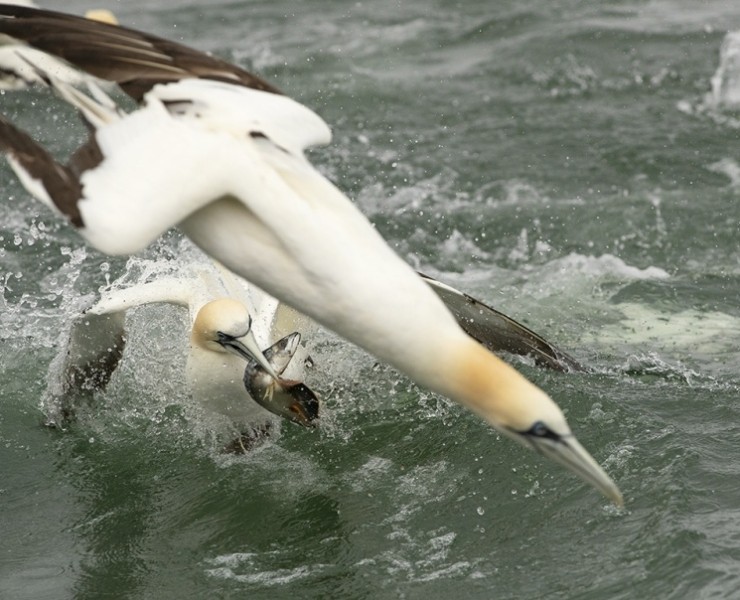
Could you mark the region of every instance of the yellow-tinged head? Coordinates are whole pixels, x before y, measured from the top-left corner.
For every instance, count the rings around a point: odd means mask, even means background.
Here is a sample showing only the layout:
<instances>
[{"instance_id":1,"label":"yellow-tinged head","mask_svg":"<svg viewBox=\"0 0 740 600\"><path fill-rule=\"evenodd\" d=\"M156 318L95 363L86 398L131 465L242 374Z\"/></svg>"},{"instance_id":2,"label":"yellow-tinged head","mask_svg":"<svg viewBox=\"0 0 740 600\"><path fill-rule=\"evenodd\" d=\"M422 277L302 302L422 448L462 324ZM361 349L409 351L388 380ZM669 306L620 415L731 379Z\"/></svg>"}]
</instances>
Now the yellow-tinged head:
<instances>
[{"instance_id":1,"label":"yellow-tinged head","mask_svg":"<svg viewBox=\"0 0 740 600\"><path fill-rule=\"evenodd\" d=\"M204 305L198 312L192 327L191 338L194 344L206 349L216 352L231 352L222 344L225 336L237 339L247 335L251 330L251 316L245 306L239 301L229 298L219 298Z\"/></svg>"},{"instance_id":2,"label":"yellow-tinged head","mask_svg":"<svg viewBox=\"0 0 740 600\"><path fill-rule=\"evenodd\" d=\"M193 345L215 352L226 352L235 354L246 360L253 358L266 372L277 379L278 377L273 368L260 349L251 329L252 323L252 318L246 306L237 300L230 298L219 298L206 304L199 310L192 327L191 338Z\"/></svg>"},{"instance_id":3,"label":"yellow-tinged head","mask_svg":"<svg viewBox=\"0 0 740 600\"><path fill-rule=\"evenodd\" d=\"M468 340L456 355L449 377L449 395L476 413L507 436L565 466L596 488L618 506L624 505L621 493L613 481L578 442L571 431L561 410L546 393L530 382L515 370L486 350L476 342Z\"/></svg>"}]
</instances>

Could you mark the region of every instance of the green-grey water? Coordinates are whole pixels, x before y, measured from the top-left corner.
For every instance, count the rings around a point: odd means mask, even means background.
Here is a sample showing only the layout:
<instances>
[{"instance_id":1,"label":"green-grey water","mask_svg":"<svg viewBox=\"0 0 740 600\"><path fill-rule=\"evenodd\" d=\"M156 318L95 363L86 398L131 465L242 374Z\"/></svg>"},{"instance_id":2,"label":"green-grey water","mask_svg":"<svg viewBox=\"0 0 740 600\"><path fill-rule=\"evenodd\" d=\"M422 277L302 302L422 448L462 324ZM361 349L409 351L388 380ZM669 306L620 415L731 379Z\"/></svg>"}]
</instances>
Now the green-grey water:
<instances>
[{"instance_id":1,"label":"green-grey water","mask_svg":"<svg viewBox=\"0 0 740 600\"><path fill-rule=\"evenodd\" d=\"M708 99L725 32L740 28L740 3L718 0L450 2L391 1L139 2L109 4L123 23L174 38L255 70L319 113L334 129L333 145L312 152L311 159L354 199L398 252L417 268L475 295L521 320L592 367L588 374L554 374L515 360L518 367L562 405L578 437L622 487L627 508L618 511L573 476L504 439L462 408L426 392L325 331L312 339L312 384L325 399L324 426L313 433L286 424L270 442L245 457L222 456L213 446L207 426L193 415L182 373L186 333L183 315L167 307L140 309L129 320L129 352L110 386L67 432L44 428L42 406L61 330L85 299L118 276L138 277L154 264L176 268L196 255L174 232L133 262L101 256L25 193L4 165L0 226L0 598L8 600L86 598L440 598L679 599L740 598L740 341L738 222L740 218L740 115ZM73 115L42 91L1 96L2 111L62 156L84 135ZM47 7L81 13L99 3L48 1Z\"/></svg>"}]
</instances>

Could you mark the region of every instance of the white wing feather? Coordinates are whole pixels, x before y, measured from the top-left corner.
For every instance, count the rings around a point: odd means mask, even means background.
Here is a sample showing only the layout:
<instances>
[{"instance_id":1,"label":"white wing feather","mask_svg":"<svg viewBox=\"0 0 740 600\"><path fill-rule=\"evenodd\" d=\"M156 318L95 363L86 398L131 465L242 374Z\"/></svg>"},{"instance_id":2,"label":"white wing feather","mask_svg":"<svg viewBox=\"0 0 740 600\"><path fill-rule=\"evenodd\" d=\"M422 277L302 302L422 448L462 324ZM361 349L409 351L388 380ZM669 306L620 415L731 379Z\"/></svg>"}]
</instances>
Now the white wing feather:
<instances>
[{"instance_id":1,"label":"white wing feather","mask_svg":"<svg viewBox=\"0 0 740 600\"><path fill-rule=\"evenodd\" d=\"M85 192L79 206L86 227L80 232L96 247L107 254L133 254L143 249L168 229L178 224L197 210L223 197L232 195L235 187L254 190L257 197L268 182L264 172L272 167L259 147L267 143L263 135L269 138L270 150L285 153L287 161L299 169L317 174L303 156L303 149L311 144L329 142L329 127L310 110L283 96L203 80L186 80L178 83L157 86L148 94L143 108L97 130L96 139L105 159L95 168L87 171L80 177ZM176 105L186 109L170 112L167 107Z\"/></svg>"},{"instance_id":2,"label":"white wing feather","mask_svg":"<svg viewBox=\"0 0 740 600\"><path fill-rule=\"evenodd\" d=\"M294 156L301 156L307 147L328 144L331 140L331 129L322 119L307 107L286 96L261 91L211 80L199 79L187 79L176 83L156 86L144 97L147 103L157 100L166 104L174 104L178 107L174 112L182 119L197 123L198 127L219 132L229 132L243 139L253 133L263 134L275 144Z\"/></svg>"},{"instance_id":3,"label":"white wing feather","mask_svg":"<svg viewBox=\"0 0 740 600\"><path fill-rule=\"evenodd\" d=\"M99 301L86 312L97 315L102 315L123 312L138 306L155 303L169 303L189 308L198 301L195 297L195 292L200 286L199 282L187 279L165 277L154 281L122 289L108 290L102 293Z\"/></svg>"}]
</instances>

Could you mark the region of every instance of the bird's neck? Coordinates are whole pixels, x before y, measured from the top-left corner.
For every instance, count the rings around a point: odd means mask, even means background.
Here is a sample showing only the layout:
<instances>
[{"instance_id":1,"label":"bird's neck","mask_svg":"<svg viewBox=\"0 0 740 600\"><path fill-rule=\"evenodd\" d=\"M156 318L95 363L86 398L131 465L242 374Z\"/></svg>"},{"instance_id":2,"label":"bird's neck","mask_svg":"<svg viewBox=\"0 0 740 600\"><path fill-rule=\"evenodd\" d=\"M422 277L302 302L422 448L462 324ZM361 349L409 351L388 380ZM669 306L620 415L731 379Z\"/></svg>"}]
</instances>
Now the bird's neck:
<instances>
[{"instance_id":1,"label":"bird's neck","mask_svg":"<svg viewBox=\"0 0 740 600\"><path fill-rule=\"evenodd\" d=\"M508 428L518 429L526 407L532 402L552 404L545 393L529 381L516 370L469 337L449 352L443 368L443 379L436 390L465 406L491 424L504 431Z\"/></svg>"}]
</instances>

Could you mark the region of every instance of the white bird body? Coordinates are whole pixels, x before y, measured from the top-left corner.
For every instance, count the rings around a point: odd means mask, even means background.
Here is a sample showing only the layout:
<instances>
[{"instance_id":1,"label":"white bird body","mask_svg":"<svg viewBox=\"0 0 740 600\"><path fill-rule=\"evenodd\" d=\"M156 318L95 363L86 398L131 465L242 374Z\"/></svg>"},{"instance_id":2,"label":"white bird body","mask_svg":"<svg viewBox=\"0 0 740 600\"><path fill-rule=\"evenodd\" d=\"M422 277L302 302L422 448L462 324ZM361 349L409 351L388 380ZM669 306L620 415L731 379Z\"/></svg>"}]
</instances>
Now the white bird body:
<instances>
[{"instance_id":1,"label":"white bird body","mask_svg":"<svg viewBox=\"0 0 740 600\"><path fill-rule=\"evenodd\" d=\"M510 437L565 464L619 504L623 500L615 484L575 440L559 407L542 391L467 335L431 288L388 245L361 212L305 159L303 152L308 145L329 143L329 127L309 109L279 94L252 88L265 85L234 67L229 72L222 62L129 30L117 29L112 43L113 29L74 21L70 27L82 27L112 47L121 44L120 35L130 35L132 52L148 44L165 58L148 58L145 67L137 60L118 60L111 72L126 68L125 82L140 90L148 81L168 81L147 87L140 110L125 115L58 82L50 82L65 99L80 109L94 128L92 160L61 167L29 138L4 122L0 139L25 187L65 214L92 245L107 254L131 254L143 249L168 229L176 225L203 250L252 283L402 371L423 386L460 402ZM207 61L218 80L235 78L235 83L189 78L188 64L200 75ZM8 14L21 15L18 23L0 20L0 25L22 36L22 18L33 18L33 13L7 10ZM60 26L72 21L67 15L57 15Z\"/></svg>"},{"instance_id":2,"label":"white bird body","mask_svg":"<svg viewBox=\"0 0 740 600\"><path fill-rule=\"evenodd\" d=\"M271 212L271 199L259 192L288 190L291 181L299 189L314 178L323 179L303 157L303 149L312 144L330 142L330 130L317 115L287 97L206 80L187 80L173 84L156 87L146 95L144 108L124 117L109 111L106 123L97 130L96 141L106 159L99 168L86 171L81 177L85 193L78 206L86 226L80 231L93 245L106 253L127 255L142 250L169 228L221 197L232 195L263 219L265 211ZM264 111L268 101L280 117L294 123L294 129L302 133L300 137L280 127L262 127L261 119L249 118L253 111ZM334 208L368 222L337 190L340 201L330 197L313 202L314 209ZM165 102L176 102L175 98L191 98L194 107L185 112L167 110ZM295 203L294 193L283 200L276 198L283 209ZM249 136L253 131L269 136L273 143ZM276 145L292 153L280 158ZM234 120L227 129L229 115L234 115ZM310 194L301 199L312 203ZM147 215L146 223L141 222L140 215ZM305 130L297 125L305 120ZM272 211L280 219L279 208Z\"/></svg>"},{"instance_id":3,"label":"white bird body","mask_svg":"<svg viewBox=\"0 0 740 600\"><path fill-rule=\"evenodd\" d=\"M142 109L128 116L110 115L111 122L98 128L97 141L107 160L97 169L86 171L81 178L85 192L78 206L85 226L79 231L92 245L108 254L133 254L143 249L176 223L198 246L253 283L375 354L430 388L448 394L447 382L436 363L457 343L469 341L443 303L403 260L397 256L362 214L334 185L318 173L302 155L305 144L315 141L328 142L329 128L313 113L290 98L207 80L187 80L152 89ZM278 126L256 129L268 121L263 113L270 108L302 136ZM162 102L187 97L193 102L192 111L170 112ZM251 137L250 131L268 136Z\"/></svg>"},{"instance_id":4,"label":"white bird body","mask_svg":"<svg viewBox=\"0 0 740 600\"><path fill-rule=\"evenodd\" d=\"M241 428L259 426L273 420L272 415L247 395L242 379L245 365L244 361L235 355L226 353L220 354L192 345L188 355L186 372L193 396L200 404L217 413L227 417Z\"/></svg>"}]
</instances>

